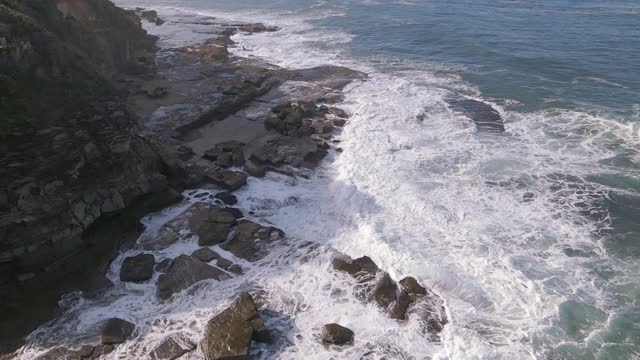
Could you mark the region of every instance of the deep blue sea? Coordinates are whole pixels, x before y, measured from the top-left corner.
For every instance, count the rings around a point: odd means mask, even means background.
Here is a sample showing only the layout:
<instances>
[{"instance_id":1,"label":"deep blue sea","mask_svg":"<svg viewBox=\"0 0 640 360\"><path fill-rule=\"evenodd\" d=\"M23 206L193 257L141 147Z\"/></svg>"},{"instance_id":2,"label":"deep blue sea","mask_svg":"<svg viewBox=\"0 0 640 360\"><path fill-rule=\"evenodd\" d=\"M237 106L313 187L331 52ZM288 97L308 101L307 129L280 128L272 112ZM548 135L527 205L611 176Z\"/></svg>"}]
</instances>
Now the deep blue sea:
<instances>
[{"instance_id":1,"label":"deep blue sea","mask_svg":"<svg viewBox=\"0 0 640 360\"><path fill-rule=\"evenodd\" d=\"M259 281L273 296L270 305L288 321L268 323L288 336L289 346L276 352L263 352L262 359L505 359L596 360L640 359L640 0L597 1L593 0L282 0L278 1L248 0L116 0L120 6L155 8L167 22L161 26L145 24L148 31L159 36L162 48L178 47L205 40L207 29L184 20L209 16L281 26L279 32L234 36L234 55L264 60L283 67L299 68L328 64L342 65L368 72L369 80L348 86L342 107L353 115L339 137L344 153L329 158L314 178L295 182L275 176L253 181L237 194L241 204L287 232L289 236L328 245L353 257L368 255L396 278L412 274L443 297L451 320L438 342L422 336L414 319L400 325L359 302L337 302L328 283L328 260L320 259L285 273L261 268ZM153 288L139 288L140 295L118 297L110 303L83 302L68 313L88 321L99 314L114 313L141 324L151 315L194 329L205 321L200 308L226 302L235 289L214 289L197 303L187 297L175 304L161 305L153 302ZM502 114L506 132L499 134L479 132L470 119L448 107L447 98L463 96L490 104ZM331 321L342 323L356 331L356 343L344 352L327 351L317 341L318 325ZM129 348L153 347L165 332L151 325Z\"/></svg>"}]
</instances>

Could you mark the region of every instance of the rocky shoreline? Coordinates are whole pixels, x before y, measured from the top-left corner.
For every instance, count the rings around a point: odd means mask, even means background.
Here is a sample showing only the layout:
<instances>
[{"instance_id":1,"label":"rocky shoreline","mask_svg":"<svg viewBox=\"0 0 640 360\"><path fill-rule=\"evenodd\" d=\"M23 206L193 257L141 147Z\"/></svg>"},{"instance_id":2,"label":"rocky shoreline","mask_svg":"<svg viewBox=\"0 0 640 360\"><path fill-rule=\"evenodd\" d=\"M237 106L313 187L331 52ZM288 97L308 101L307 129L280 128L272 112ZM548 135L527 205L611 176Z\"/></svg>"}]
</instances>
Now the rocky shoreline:
<instances>
[{"instance_id":1,"label":"rocky shoreline","mask_svg":"<svg viewBox=\"0 0 640 360\"><path fill-rule=\"evenodd\" d=\"M171 303L177 294L192 291L203 283L209 286L245 276L245 264L270 265L264 263L275 249L284 253L302 251L311 257L320 245L289 239L284 231L243 214L233 192L245 186L249 177L262 177L270 171L295 178L308 176L330 152L341 152L335 136L348 122L349 115L339 107L344 87L354 81L366 81L366 74L342 67L328 66L297 70L284 69L255 60L233 56L229 50L236 32L252 33L279 30L263 24L223 22L213 18L197 20L207 28L208 40L184 47L152 49L137 17L161 27L166 23L154 10L142 9L127 11L109 7L113 16L126 19L137 28L124 36L138 35L145 45L127 43L127 66L135 65L135 71L114 70L98 76L115 79L115 100L70 111L38 131L45 140L34 151L60 154L60 160L45 165L41 156L19 163L33 143L18 147L27 135L11 128L6 136L10 141L2 164L12 172L2 177L12 180L3 205L1 262L6 289L17 296L6 301L14 315L3 317L3 339L21 337L49 318L59 296L72 290L94 291L109 285L103 273L122 248L134 249L138 254L125 258L119 271L120 282L145 283L155 280L155 301ZM261 289L252 288L249 292L239 291L226 309L210 318L199 340L179 331L169 334L154 348L139 351L151 359L176 359L198 350L206 360L250 358L253 343L281 346L277 335L270 331L263 317L269 314L269 304L261 301ZM330 267L331 274L354 286L356 300L373 305L399 323L412 316L420 320L425 339L436 340L448 321L442 298L410 276L397 282L366 256L356 259L335 253ZM136 338L140 330L126 319L104 318L99 323L99 341L47 347L36 359L95 359L115 351L118 345ZM64 14L43 13L34 4L20 6L3 0L0 6L31 15L78 23L90 28L94 26L95 16L109 2L96 0L86 7L71 1L59 1L50 10ZM183 210L154 232L142 232L137 221L143 216L175 203L183 204ZM74 280L53 286L41 311L18 332L14 327L37 304L24 300L42 293L42 283L71 276ZM359 335L337 324L327 323L319 336L326 346L349 346ZM176 243L196 240L199 248L191 253L157 261L156 254ZM58 180L61 169L70 169L68 179ZM21 343L3 344L3 351L11 350ZM49 29L65 42L65 32ZM187 201L178 194L187 189L207 189L185 192ZM49 263L59 263L63 269L53 269ZM86 128L89 135L77 134Z\"/></svg>"}]
</instances>

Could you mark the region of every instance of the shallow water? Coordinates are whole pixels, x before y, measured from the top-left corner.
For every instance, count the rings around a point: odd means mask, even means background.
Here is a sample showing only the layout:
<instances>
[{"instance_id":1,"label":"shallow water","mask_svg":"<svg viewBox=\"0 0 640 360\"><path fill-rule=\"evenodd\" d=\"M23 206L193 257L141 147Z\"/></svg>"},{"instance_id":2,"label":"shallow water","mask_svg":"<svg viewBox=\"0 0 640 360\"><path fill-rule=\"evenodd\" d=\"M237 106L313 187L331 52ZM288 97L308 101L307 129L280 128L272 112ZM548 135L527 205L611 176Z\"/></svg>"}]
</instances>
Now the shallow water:
<instances>
[{"instance_id":1,"label":"shallow water","mask_svg":"<svg viewBox=\"0 0 640 360\"><path fill-rule=\"evenodd\" d=\"M236 1L230 4L201 0L118 0L119 5L154 7L169 23L149 30L160 35L162 46L177 46L204 39L205 35L171 24L171 19L199 14L280 25L281 32L236 36L238 55L259 57L284 67L297 68L332 63L367 71L370 80L349 86L344 107L353 115L340 137L343 154L331 156L312 178L294 180L275 175L253 180L237 193L244 212L255 211L255 218L282 228L295 242L309 241L329 246L353 256L369 255L395 278L412 274L444 297L451 322L437 342L424 338L415 319L401 325L349 297L350 286L327 270L332 251L325 248L275 251L259 266L242 263L249 270L246 277L200 286L164 305L155 301L153 284L121 284L116 273L127 252L114 261L109 275L117 289L90 299L71 294L62 301L66 310L58 321L35 332L23 356L27 359L41 351L44 343L65 339L75 343L85 334L92 334L101 319L114 315L137 323L142 335L110 356L144 356L165 334L184 329L197 341L209 317L219 311L239 289L266 288L271 316L267 324L284 338L276 350L263 348L262 358L299 359L360 358L425 359L640 359L640 94L640 6L634 1L349 1ZM470 120L449 110L444 99L459 93L493 104L505 119L505 134L478 133ZM351 327L357 334L355 345L342 353L327 351L317 342L318 329L329 320ZM157 260L195 251L198 242L190 238L156 255ZM149 232L181 209L171 209L148 219ZM200 359L196 351L189 358Z\"/></svg>"}]
</instances>

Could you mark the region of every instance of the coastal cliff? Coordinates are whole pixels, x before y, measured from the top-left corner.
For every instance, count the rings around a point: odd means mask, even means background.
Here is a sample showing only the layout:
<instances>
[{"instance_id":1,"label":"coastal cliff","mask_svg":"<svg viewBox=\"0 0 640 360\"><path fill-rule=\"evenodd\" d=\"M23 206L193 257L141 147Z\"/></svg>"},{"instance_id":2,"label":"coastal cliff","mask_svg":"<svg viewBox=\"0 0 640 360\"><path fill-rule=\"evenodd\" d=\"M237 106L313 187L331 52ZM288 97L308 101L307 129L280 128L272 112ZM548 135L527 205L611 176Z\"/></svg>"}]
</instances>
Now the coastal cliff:
<instances>
[{"instance_id":1,"label":"coastal cliff","mask_svg":"<svg viewBox=\"0 0 640 360\"><path fill-rule=\"evenodd\" d=\"M61 294L74 289L90 289L105 283L101 275L123 241L138 231L138 218L175 200L180 196L169 187L167 162L160 145L138 125L138 120L125 106L127 77L148 72L153 63L155 39L142 30L139 20L133 13L117 8L108 0L26 0L1 0L0 5L0 158L0 288L2 307L0 335L5 346L15 345L9 339L19 339L52 314Z\"/></svg>"},{"instance_id":2,"label":"coastal cliff","mask_svg":"<svg viewBox=\"0 0 640 360\"><path fill-rule=\"evenodd\" d=\"M198 349L206 359L247 358L257 350L273 355L292 345L287 338L303 339L300 334L284 334L266 326L276 320L276 302L269 302L268 270L291 275L312 259L325 269L327 284L320 290L334 303L356 302L399 324L417 321L417 337L436 340L449 320L441 297L412 276L393 277L367 256L352 258L327 245L289 236L232 193L271 176L286 178L286 183L310 178L326 156L341 154L339 135L351 116L338 106L349 83L367 81L364 73L340 66L288 69L233 54L233 35L278 31L277 27L256 23L239 23L201 16L163 20L156 11L141 9L125 11L104 0L0 1L1 112L7 115L2 127L0 197L0 263L2 294L1 353L18 349L7 358L27 359L130 358L174 359ZM155 48L156 39L143 31L139 17L150 26L201 27L196 34L207 34L191 43ZM348 346L355 341L353 331L333 322L322 327L322 346ZM215 289L194 320L187 324L188 315L168 322L166 306L178 303L186 315L208 287ZM99 305L98 318L83 320L75 304ZM136 298L114 313L108 310L127 295ZM150 214L156 224L144 230L139 219ZM223 312L220 306L234 297L234 301ZM59 312L52 316L60 298Z\"/></svg>"}]
</instances>

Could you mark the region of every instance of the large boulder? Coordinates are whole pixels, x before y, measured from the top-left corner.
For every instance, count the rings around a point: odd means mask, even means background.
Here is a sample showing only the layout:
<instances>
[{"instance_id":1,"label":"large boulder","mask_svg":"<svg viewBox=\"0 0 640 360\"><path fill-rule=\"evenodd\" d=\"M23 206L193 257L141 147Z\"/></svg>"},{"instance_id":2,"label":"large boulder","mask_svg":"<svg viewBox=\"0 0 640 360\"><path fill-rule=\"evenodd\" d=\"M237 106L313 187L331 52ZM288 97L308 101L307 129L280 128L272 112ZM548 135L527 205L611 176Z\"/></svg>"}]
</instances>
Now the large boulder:
<instances>
[{"instance_id":1,"label":"large boulder","mask_svg":"<svg viewBox=\"0 0 640 360\"><path fill-rule=\"evenodd\" d=\"M153 275L155 260L154 256L150 254L140 254L135 256L126 258L121 267L120 276L120 280L124 282L142 282L150 279Z\"/></svg>"},{"instance_id":2,"label":"large boulder","mask_svg":"<svg viewBox=\"0 0 640 360\"><path fill-rule=\"evenodd\" d=\"M135 329L135 325L127 321L117 318L111 318L107 320L107 321L101 333L101 343L104 345L110 345L122 343L126 341L130 338L133 333Z\"/></svg>"},{"instance_id":3,"label":"large boulder","mask_svg":"<svg viewBox=\"0 0 640 360\"><path fill-rule=\"evenodd\" d=\"M149 357L153 360L174 360L179 358L185 354L195 350L197 345L185 335L180 333L176 333L167 337L153 350L149 353Z\"/></svg>"},{"instance_id":4,"label":"large boulder","mask_svg":"<svg viewBox=\"0 0 640 360\"><path fill-rule=\"evenodd\" d=\"M354 333L352 330L335 323L324 325L322 332L322 339L323 343L337 345L343 345L352 344L354 340Z\"/></svg>"},{"instance_id":5,"label":"large boulder","mask_svg":"<svg viewBox=\"0 0 640 360\"><path fill-rule=\"evenodd\" d=\"M218 199L227 205L234 205L238 203L238 201L237 197L233 195L230 191L222 191L224 192L220 192L215 195L215 198Z\"/></svg>"},{"instance_id":6,"label":"large boulder","mask_svg":"<svg viewBox=\"0 0 640 360\"><path fill-rule=\"evenodd\" d=\"M173 260L173 261L165 274L159 276L156 286L156 295L159 299L164 300L168 299L174 294L186 289L195 284L201 281L209 279L214 279L220 281L228 279L230 277L222 271L203 262L193 257L185 255L181 255Z\"/></svg>"},{"instance_id":7,"label":"large boulder","mask_svg":"<svg viewBox=\"0 0 640 360\"><path fill-rule=\"evenodd\" d=\"M284 239L284 232L274 227L266 227L248 220L241 220L238 225L234 235L230 241L221 245L221 248L232 253L236 256L252 262L264 258L268 253L269 247L276 243Z\"/></svg>"},{"instance_id":8,"label":"large boulder","mask_svg":"<svg viewBox=\"0 0 640 360\"><path fill-rule=\"evenodd\" d=\"M263 320L259 317L257 308L250 294L244 292L225 310L221 313L211 318L207 324L204 336L201 342L201 347L206 360L249 359L250 347L252 339L258 341L269 341L270 337Z\"/></svg>"}]
</instances>

